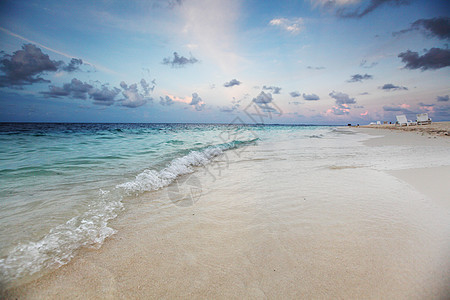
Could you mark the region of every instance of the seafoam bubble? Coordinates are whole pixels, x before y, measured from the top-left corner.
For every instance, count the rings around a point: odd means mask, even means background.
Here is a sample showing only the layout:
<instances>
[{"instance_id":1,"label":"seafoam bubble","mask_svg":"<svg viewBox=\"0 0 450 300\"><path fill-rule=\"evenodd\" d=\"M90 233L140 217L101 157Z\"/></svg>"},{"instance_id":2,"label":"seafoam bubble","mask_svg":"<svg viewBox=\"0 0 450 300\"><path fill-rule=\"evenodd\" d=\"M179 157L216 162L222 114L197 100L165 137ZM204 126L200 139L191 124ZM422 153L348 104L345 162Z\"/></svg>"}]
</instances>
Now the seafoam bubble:
<instances>
[{"instance_id":1,"label":"seafoam bubble","mask_svg":"<svg viewBox=\"0 0 450 300\"><path fill-rule=\"evenodd\" d=\"M179 176L194 172L194 167L203 166L209 163L214 158L224 153L224 151L232 149L257 141L257 139L246 141L235 141L215 146L210 146L198 151L192 151L188 154L182 157L174 159L167 167L160 171L149 170L145 170L141 173L137 175L135 179L129 182L117 185L116 188L123 189L129 194L137 194L148 191L157 190L168 185Z\"/></svg>"}]
</instances>

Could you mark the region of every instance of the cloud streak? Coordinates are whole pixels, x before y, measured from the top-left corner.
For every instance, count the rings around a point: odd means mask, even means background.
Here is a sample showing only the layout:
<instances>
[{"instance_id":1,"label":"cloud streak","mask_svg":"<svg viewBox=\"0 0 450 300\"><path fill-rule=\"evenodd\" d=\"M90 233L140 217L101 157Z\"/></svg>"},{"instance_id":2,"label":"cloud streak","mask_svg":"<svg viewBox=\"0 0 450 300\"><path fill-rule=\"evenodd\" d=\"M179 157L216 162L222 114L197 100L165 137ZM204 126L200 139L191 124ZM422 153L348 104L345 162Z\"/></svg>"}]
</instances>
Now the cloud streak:
<instances>
[{"instance_id":1,"label":"cloud streak","mask_svg":"<svg viewBox=\"0 0 450 300\"><path fill-rule=\"evenodd\" d=\"M423 32L426 36L431 37L435 37L442 40L450 39L450 17L437 17L430 19L420 19L411 24L411 26L407 29L402 30L398 32L394 32L392 36L397 36L408 32L415 31L419 31Z\"/></svg>"},{"instance_id":2,"label":"cloud streak","mask_svg":"<svg viewBox=\"0 0 450 300\"><path fill-rule=\"evenodd\" d=\"M408 90L408 88L406 87L401 86L397 86L393 84L389 83L387 83L380 87L380 89L387 91L402 90Z\"/></svg>"},{"instance_id":3,"label":"cloud streak","mask_svg":"<svg viewBox=\"0 0 450 300\"><path fill-rule=\"evenodd\" d=\"M368 4L365 6L362 5L356 9L352 11L349 11L345 8L340 8L336 10L337 16L338 16L342 18L361 18L371 13L375 10L382 6L387 5L394 6L400 6L409 4L412 1L406 0L370 0Z\"/></svg>"}]
</instances>

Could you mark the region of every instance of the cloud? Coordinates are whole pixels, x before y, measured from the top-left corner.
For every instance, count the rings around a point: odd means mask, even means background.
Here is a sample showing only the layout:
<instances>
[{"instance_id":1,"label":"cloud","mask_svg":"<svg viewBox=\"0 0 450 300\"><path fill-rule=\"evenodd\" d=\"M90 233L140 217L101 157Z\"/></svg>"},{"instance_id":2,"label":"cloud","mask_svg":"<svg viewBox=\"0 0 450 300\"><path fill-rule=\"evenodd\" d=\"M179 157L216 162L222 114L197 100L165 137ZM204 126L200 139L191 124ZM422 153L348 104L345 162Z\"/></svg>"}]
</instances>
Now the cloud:
<instances>
[{"instance_id":1,"label":"cloud","mask_svg":"<svg viewBox=\"0 0 450 300\"><path fill-rule=\"evenodd\" d=\"M289 104L298 105L303 104L301 102L297 101L292 101L294 102L289 102Z\"/></svg>"},{"instance_id":2,"label":"cloud","mask_svg":"<svg viewBox=\"0 0 450 300\"><path fill-rule=\"evenodd\" d=\"M266 93L263 91L261 91L259 95L255 98L254 97L252 101L257 104L267 104L271 103L273 99L271 93Z\"/></svg>"},{"instance_id":3,"label":"cloud","mask_svg":"<svg viewBox=\"0 0 450 300\"><path fill-rule=\"evenodd\" d=\"M445 102L449 101L449 95L444 95L446 96L437 96L436 98L438 102Z\"/></svg>"},{"instance_id":4,"label":"cloud","mask_svg":"<svg viewBox=\"0 0 450 300\"><path fill-rule=\"evenodd\" d=\"M152 100L149 96L150 91L153 91L154 87L150 87L148 83L143 79L140 82L141 91L138 86L138 84L132 84L129 86L123 81L119 84L122 89L122 94L124 98L117 100L115 99L121 91L119 88L114 87L110 88L107 83L99 86L101 87L96 87L90 84L81 81L76 78L73 78L70 83L66 83L61 87L50 85L49 87L49 91L41 92L44 96L55 98L68 97L85 100L89 98L89 99L93 100L93 104L107 106L113 105L116 102L125 107L134 108L141 106Z\"/></svg>"},{"instance_id":5,"label":"cloud","mask_svg":"<svg viewBox=\"0 0 450 300\"><path fill-rule=\"evenodd\" d=\"M406 104L400 104L402 105L393 106L389 106L387 105L383 106L383 110L387 112L396 112L411 113L410 109L409 111L410 105Z\"/></svg>"},{"instance_id":6,"label":"cloud","mask_svg":"<svg viewBox=\"0 0 450 300\"><path fill-rule=\"evenodd\" d=\"M72 58L70 62L67 66L63 66L61 69L65 71L70 73L71 72L78 71L81 69L79 68L83 63L84 62L80 59Z\"/></svg>"},{"instance_id":7,"label":"cloud","mask_svg":"<svg viewBox=\"0 0 450 300\"><path fill-rule=\"evenodd\" d=\"M450 66L450 49L432 48L420 57L417 52L413 52L409 50L398 55L402 60L402 62L406 64L404 68L411 69L421 69L422 71L430 69L438 69Z\"/></svg>"},{"instance_id":8,"label":"cloud","mask_svg":"<svg viewBox=\"0 0 450 300\"><path fill-rule=\"evenodd\" d=\"M330 96L335 99L336 104L340 107L348 108L348 104L355 104L356 102L355 98L350 98L348 94L332 91L334 92L329 93Z\"/></svg>"},{"instance_id":9,"label":"cloud","mask_svg":"<svg viewBox=\"0 0 450 300\"><path fill-rule=\"evenodd\" d=\"M131 84L129 87L123 80L120 84L121 88L123 89L122 94L125 98L118 100L121 106L129 107L130 108L134 108L139 107L154 100L150 96L150 91L153 91L154 87L150 88L148 83L142 78L140 82L141 89L139 89L137 83Z\"/></svg>"},{"instance_id":10,"label":"cloud","mask_svg":"<svg viewBox=\"0 0 450 300\"><path fill-rule=\"evenodd\" d=\"M232 79L231 81L224 83L224 87L230 87L239 85L243 82L241 82L236 79Z\"/></svg>"},{"instance_id":11,"label":"cloud","mask_svg":"<svg viewBox=\"0 0 450 300\"><path fill-rule=\"evenodd\" d=\"M86 100L89 92L93 89L93 86L85 82L80 81L76 78L73 78L70 83L64 83L63 87L59 87L51 85L48 92L42 92L40 93L48 97L57 98L70 96L70 97L78 99Z\"/></svg>"},{"instance_id":12,"label":"cloud","mask_svg":"<svg viewBox=\"0 0 450 300\"><path fill-rule=\"evenodd\" d=\"M272 113L281 114L281 112L278 108L272 107L273 102L273 98L271 93L266 93L262 90L259 95L256 97L252 99L252 102L256 104L264 112Z\"/></svg>"},{"instance_id":13,"label":"cloud","mask_svg":"<svg viewBox=\"0 0 450 300\"><path fill-rule=\"evenodd\" d=\"M159 103L164 106L169 106L175 103L174 102L170 97L166 95L163 99L163 97L160 97L160 99Z\"/></svg>"},{"instance_id":14,"label":"cloud","mask_svg":"<svg viewBox=\"0 0 450 300\"><path fill-rule=\"evenodd\" d=\"M419 106L423 106L430 107L435 105L433 104L428 104L421 102L419 102L418 104Z\"/></svg>"},{"instance_id":15,"label":"cloud","mask_svg":"<svg viewBox=\"0 0 450 300\"><path fill-rule=\"evenodd\" d=\"M367 5L361 5L353 11L349 11L344 7L338 8L336 11L337 16L344 18L361 18L369 14L381 6L385 5L398 6L407 5L412 1L406 0L370 0ZM346 1L352 4L357 1ZM338 2L332 0L329 2Z\"/></svg>"},{"instance_id":16,"label":"cloud","mask_svg":"<svg viewBox=\"0 0 450 300\"><path fill-rule=\"evenodd\" d=\"M302 94L297 91L294 91L289 93L291 97L296 98L296 97L300 97L301 95Z\"/></svg>"},{"instance_id":17,"label":"cloud","mask_svg":"<svg viewBox=\"0 0 450 300\"><path fill-rule=\"evenodd\" d=\"M308 66L305 68L315 70L322 70L326 68L322 66L313 67L315 66Z\"/></svg>"},{"instance_id":18,"label":"cloud","mask_svg":"<svg viewBox=\"0 0 450 300\"><path fill-rule=\"evenodd\" d=\"M320 100L320 97L318 95L314 94L305 94L304 92L303 96L304 100L311 101L315 101Z\"/></svg>"},{"instance_id":19,"label":"cloud","mask_svg":"<svg viewBox=\"0 0 450 300\"><path fill-rule=\"evenodd\" d=\"M264 85L262 89L264 90L268 90L272 92L274 94L280 94L281 89L282 89L281 87L271 86L266 86Z\"/></svg>"},{"instance_id":20,"label":"cloud","mask_svg":"<svg viewBox=\"0 0 450 300\"><path fill-rule=\"evenodd\" d=\"M166 65L170 65L174 68L175 67L183 67L186 65L190 64L194 64L198 62L198 60L191 55L190 59L183 56L181 56L176 52L173 53L173 58L169 57L168 58L164 58L162 63Z\"/></svg>"},{"instance_id":21,"label":"cloud","mask_svg":"<svg viewBox=\"0 0 450 300\"><path fill-rule=\"evenodd\" d=\"M278 27L288 32L293 34L297 34L301 32L303 30L304 26L303 27L304 22L302 18L294 18L290 19L284 18L279 18L277 19L272 19L269 23L270 25Z\"/></svg>"},{"instance_id":22,"label":"cloud","mask_svg":"<svg viewBox=\"0 0 450 300\"><path fill-rule=\"evenodd\" d=\"M94 88L89 91L89 95L95 105L98 105L109 106L115 103L115 97L120 93L120 89L113 87L115 88L109 88L106 84L101 86L101 88Z\"/></svg>"},{"instance_id":23,"label":"cloud","mask_svg":"<svg viewBox=\"0 0 450 300\"><path fill-rule=\"evenodd\" d=\"M331 113L335 115L344 115L349 114L350 111L349 108L341 107L337 106L333 106L333 107L327 110L326 113L326 114L330 114Z\"/></svg>"},{"instance_id":24,"label":"cloud","mask_svg":"<svg viewBox=\"0 0 450 300\"><path fill-rule=\"evenodd\" d=\"M393 85L395 84L387 83L389 84L384 84L380 89L388 91L399 90L408 90L408 88L407 87L399 86Z\"/></svg>"},{"instance_id":25,"label":"cloud","mask_svg":"<svg viewBox=\"0 0 450 300\"><path fill-rule=\"evenodd\" d=\"M231 113L235 111L237 111L240 106L241 101L247 98L247 94L243 99L237 100L233 97L232 104L233 105L229 106L219 107L219 110L222 112Z\"/></svg>"},{"instance_id":26,"label":"cloud","mask_svg":"<svg viewBox=\"0 0 450 300\"><path fill-rule=\"evenodd\" d=\"M360 67L365 68L367 69L372 68L378 64L377 62L372 62L371 64L367 64L367 60L362 60L360 63Z\"/></svg>"},{"instance_id":27,"label":"cloud","mask_svg":"<svg viewBox=\"0 0 450 300\"><path fill-rule=\"evenodd\" d=\"M373 76L368 74L360 75L362 74L354 74L356 75L351 75L351 79L346 82L362 82L363 80L372 79L373 79Z\"/></svg>"},{"instance_id":28,"label":"cloud","mask_svg":"<svg viewBox=\"0 0 450 300\"><path fill-rule=\"evenodd\" d=\"M35 83L50 82L49 80L46 80L41 77L45 72L56 72L62 63L61 61L50 60L49 56L45 54L33 44L24 44L21 50L14 51L13 55L4 55L0 61L0 69L5 75L0 75L0 87L10 87L28 85Z\"/></svg>"},{"instance_id":29,"label":"cloud","mask_svg":"<svg viewBox=\"0 0 450 300\"><path fill-rule=\"evenodd\" d=\"M412 31L419 31L423 32L426 36L431 37L436 37L442 40L446 39L450 39L450 17L437 17L430 19L420 19L411 24L410 28L402 30L398 32L394 32L392 36L395 36L406 33Z\"/></svg>"},{"instance_id":30,"label":"cloud","mask_svg":"<svg viewBox=\"0 0 450 300\"><path fill-rule=\"evenodd\" d=\"M433 115L436 117L441 117L444 122L450 118L450 105L445 105L443 106L434 107L433 111Z\"/></svg>"},{"instance_id":31,"label":"cloud","mask_svg":"<svg viewBox=\"0 0 450 300\"><path fill-rule=\"evenodd\" d=\"M194 92L192 95L192 99L189 105L192 105L197 111L201 111L205 107L205 103L202 100L197 93Z\"/></svg>"}]
</instances>

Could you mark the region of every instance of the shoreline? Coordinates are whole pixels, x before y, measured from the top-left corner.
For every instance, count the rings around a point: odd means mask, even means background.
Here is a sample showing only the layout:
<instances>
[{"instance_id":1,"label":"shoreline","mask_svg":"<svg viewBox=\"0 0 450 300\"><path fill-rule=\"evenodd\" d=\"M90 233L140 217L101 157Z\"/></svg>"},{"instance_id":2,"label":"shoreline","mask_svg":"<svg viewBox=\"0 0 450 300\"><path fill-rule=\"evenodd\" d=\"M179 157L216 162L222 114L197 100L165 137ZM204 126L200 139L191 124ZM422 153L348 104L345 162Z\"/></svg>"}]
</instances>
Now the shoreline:
<instances>
[{"instance_id":1,"label":"shoreline","mask_svg":"<svg viewBox=\"0 0 450 300\"><path fill-rule=\"evenodd\" d=\"M332 298L437 298L450 292L444 284L450 277L445 265L450 261L447 254L449 226L444 217L450 210L435 197L447 191L438 184L429 188L433 191L421 190L419 186L427 187L427 182L446 178L438 171L448 172L449 166L434 167L417 182L408 182L408 178L424 168L382 171L366 166L352 165L352 160L342 160L335 154L336 162L304 168L305 160L295 161L297 143L286 140L281 146L276 143L249 147L239 158L234 158L219 180L214 180L200 168L195 174L199 178L203 188L200 200L191 207L176 207L164 189L144 194L128 203L125 214L111 221L111 226L119 232L105 241L101 249L81 249L76 257L66 265L22 286L10 290L5 297L35 299L64 297L115 298L234 298L238 296L250 298ZM424 146L447 147L450 141L444 137L435 137L400 131L378 131L362 128L354 130L374 136L360 143L370 148L360 150L369 151L386 146L411 148ZM305 140L311 143L321 142L320 138ZM361 142L352 142L351 134L348 141L356 146ZM380 195L380 186L388 190ZM284 149L281 154L275 149Z\"/></svg>"},{"instance_id":2,"label":"shoreline","mask_svg":"<svg viewBox=\"0 0 450 300\"><path fill-rule=\"evenodd\" d=\"M441 136L450 136L450 120L445 122L434 122L430 124L422 125L417 125L401 126L394 124L369 125L352 126L351 128L368 128L373 129L392 130L390 131L396 130L410 132L424 133L432 135Z\"/></svg>"}]
</instances>

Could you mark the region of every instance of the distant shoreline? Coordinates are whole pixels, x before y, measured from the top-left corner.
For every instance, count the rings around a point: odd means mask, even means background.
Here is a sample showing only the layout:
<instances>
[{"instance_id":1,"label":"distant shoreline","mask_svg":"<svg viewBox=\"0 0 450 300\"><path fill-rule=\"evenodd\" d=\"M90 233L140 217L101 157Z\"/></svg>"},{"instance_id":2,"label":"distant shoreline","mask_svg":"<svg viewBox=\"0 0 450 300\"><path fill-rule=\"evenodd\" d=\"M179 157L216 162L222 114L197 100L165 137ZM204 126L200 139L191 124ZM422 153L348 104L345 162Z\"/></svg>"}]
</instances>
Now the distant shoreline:
<instances>
[{"instance_id":1,"label":"distant shoreline","mask_svg":"<svg viewBox=\"0 0 450 300\"><path fill-rule=\"evenodd\" d=\"M450 120L445 122L434 122L431 124L423 125L419 125L401 126L394 124L370 125L364 125L358 126L362 128L367 128L397 130L416 132L426 133L431 135L446 136L450 136Z\"/></svg>"}]
</instances>

